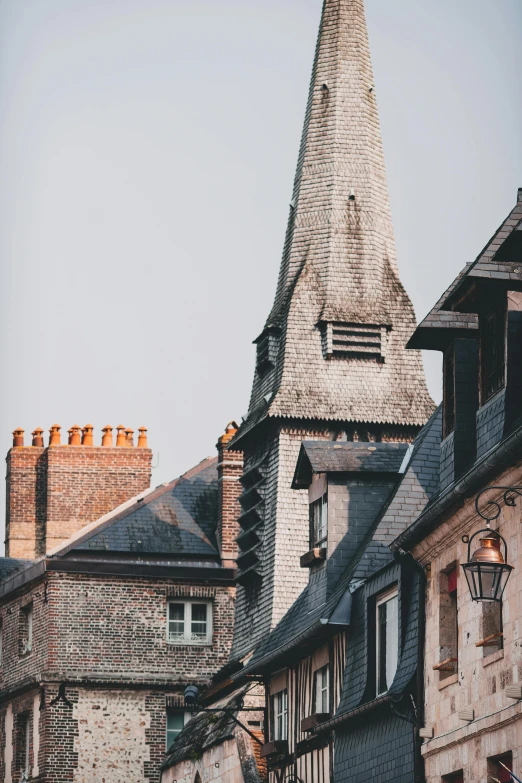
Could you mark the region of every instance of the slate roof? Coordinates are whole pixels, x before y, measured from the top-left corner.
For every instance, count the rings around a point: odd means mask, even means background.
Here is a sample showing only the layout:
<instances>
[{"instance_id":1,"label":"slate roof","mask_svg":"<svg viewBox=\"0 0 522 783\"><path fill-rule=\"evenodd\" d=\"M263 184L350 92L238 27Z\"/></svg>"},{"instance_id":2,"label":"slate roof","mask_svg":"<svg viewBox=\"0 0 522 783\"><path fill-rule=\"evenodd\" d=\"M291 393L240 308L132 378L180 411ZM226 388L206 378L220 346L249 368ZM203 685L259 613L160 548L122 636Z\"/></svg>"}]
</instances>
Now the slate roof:
<instances>
[{"instance_id":1,"label":"slate roof","mask_svg":"<svg viewBox=\"0 0 522 783\"><path fill-rule=\"evenodd\" d=\"M2 557L0 560L0 582L4 581L17 572L32 565L32 561L28 560L24 560L6 557Z\"/></svg>"},{"instance_id":2,"label":"slate roof","mask_svg":"<svg viewBox=\"0 0 522 783\"><path fill-rule=\"evenodd\" d=\"M461 281L471 264L468 264L447 289L432 309L417 327L407 344L407 348L430 349L443 349L448 342L456 337L471 337L478 333L478 315L473 313L461 313L443 309L443 305Z\"/></svg>"},{"instance_id":3,"label":"slate roof","mask_svg":"<svg viewBox=\"0 0 522 783\"><path fill-rule=\"evenodd\" d=\"M104 517L97 523L88 526L63 546L54 551L56 555L62 556L72 551L79 552L143 553L214 558L219 557L216 539L218 506L217 458L208 458L179 478L137 498L118 513Z\"/></svg>"},{"instance_id":4,"label":"slate roof","mask_svg":"<svg viewBox=\"0 0 522 783\"><path fill-rule=\"evenodd\" d=\"M355 472L390 473L398 473L408 448L408 443L375 443L331 441L303 441L297 463L293 484L293 488L299 488L310 483L312 473Z\"/></svg>"},{"instance_id":5,"label":"slate roof","mask_svg":"<svg viewBox=\"0 0 522 783\"><path fill-rule=\"evenodd\" d=\"M166 769L186 759L194 758L195 753L199 757L210 748L234 736L237 725L227 713L207 713L201 712L192 718L175 740L166 756L161 768ZM237 697L243 697L249 686L246 686L237 691L224 702L212 706L221 706L234 707ZM236 709L232 713L237 717L240 709Z\"/></svg>"},{"instance_id":6,"label":"slate roof","mask_svg":"<svg viewBox=\"0 0 522 783\"><path fill-rule=\"evenodd\" d=\"M266 322L263 334L272 334L271 367L255 373L249 411L232 443L236 443L262 420L274 417L423 426L434 407L427 390L420 354L404 348L415 327L415 312L399 277L363 0L325 0L319 34L282 260L273 308ZM321 331L323 322L383 327L384 362L358 358L324 358Z\"/></svg>"},{"instance_id":7,"label":"slate roof","mask_svg":"<svg viewBox=\"0 0 522 783\"><path fill-rule=\"evenodd\" d=\"M465 286L474 280L481 278L509 282L519 288L522 283L522 189L518 190L518 200L516 205L472 264L468 266L460 276L442 304L444 308L450 309L462 294Z\"/></svg>"},{"instance_id":8,"label":"slate roof","mask_svg":"<svg viewBox=\"0 0 522 783\"><path fill-rule=\"evenodd\" d=\"M442 413L440 405L415 440L409 463L405 467L403 476L371 529L325 603L317 604L310 582L276 627L256 649L244 672L261 672L283 648L285 652L293 646L297 646L304 635L314 633L318 636L326 632L328 622L334 622L336 610L352 583L371 576L389 564L393 558L389 545L397 535L410 525L437 491L439 470L439 449L442 427Z\"/></svg>"}]
</instances>

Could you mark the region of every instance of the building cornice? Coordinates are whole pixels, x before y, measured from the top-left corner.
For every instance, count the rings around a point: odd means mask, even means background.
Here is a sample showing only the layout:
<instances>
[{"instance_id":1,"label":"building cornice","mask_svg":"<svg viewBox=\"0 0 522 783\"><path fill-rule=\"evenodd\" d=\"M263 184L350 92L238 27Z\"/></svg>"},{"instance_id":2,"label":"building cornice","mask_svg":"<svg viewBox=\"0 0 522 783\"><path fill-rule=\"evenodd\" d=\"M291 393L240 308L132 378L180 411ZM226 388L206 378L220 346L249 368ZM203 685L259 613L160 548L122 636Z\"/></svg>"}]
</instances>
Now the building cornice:
<instances>
[{"instance_id":1,"label":"building cornice","mask_svg":"<svg viewBox=\"0 0 522 783\"><path fill-rule=\"evenodd\" d=\"M496 712L478 719L464 726L458 727L453 730L423 743L421 752L424 758L437 754L442 750L446 751L473 738L474 739L492 731L499 731L521 719L522 715L522 701L512 705L510 705Z\"/></svg>"},{"instance_id":2,"label":"building cornice","mask_svg":"<svg viewBox=\"0 0 522 783\"><path fill-rule=\"evenodd\" d=\"M96 576L109 576L125 578L168 579L196 582L203 584L214 584L230 587L235 586L235 577L236 571L232 568L224 568L212 565L206 566L202 565L178 564L174 565L135 561L79 560L44 558L28 568L18 572L0 584L0 599L37 580L46 573L55 572Z\"/></svg>"}]
</instances>

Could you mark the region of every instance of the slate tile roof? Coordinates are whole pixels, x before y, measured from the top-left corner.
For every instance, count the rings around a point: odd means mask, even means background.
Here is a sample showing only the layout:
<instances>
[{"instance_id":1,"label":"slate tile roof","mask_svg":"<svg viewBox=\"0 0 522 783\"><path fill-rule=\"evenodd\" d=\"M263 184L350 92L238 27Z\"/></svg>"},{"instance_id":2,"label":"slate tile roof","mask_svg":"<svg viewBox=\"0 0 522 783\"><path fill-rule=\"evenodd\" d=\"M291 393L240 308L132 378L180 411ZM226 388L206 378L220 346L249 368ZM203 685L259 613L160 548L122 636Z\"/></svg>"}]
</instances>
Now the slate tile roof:
<instances>
[{"instance_id":1,"label":"slate tile roof","mask_svg":"<svg viewBox=\"0 0 522 783\"><path fill-rule=\"evenodd\" d=\"M518 202L506 219L497 230L473 263L469 265L457 279L442 303L442 307L450 309L461 294L464 287L474 279L485 278L508 281L517 284L518 289L522 283L522 190L518 190Z\"/></svg>"},{"instance_id":2,"label":"slate tile roof","mask_svg":"<svg viewBox=\"0 0 522 783\"><path fill-rule=\"evenodd\" d=\"M29 567L33 562L29 560L24 560L6 557L0 557L0 582L4 581L15 573Z\"/></svg>"},{"instance_id":3,"label":"slate tile roof","mask_svg":"<svg viewBox=\"0 0 522 783\"><path fill-rule=\"evenodd\" d=\"M255 373L248 415L231 443L236 443L263 419L276 417L423 426L434 407L427 391L420 354L404 348L416 325L412 304L399 279L396 254L363 0L325 0L319 34L281 266L273 308L266 322L263 334L271 340L269 367ZM351 356L325 358L322 332L324 323L366 326L381 329L381 360Z\"/></svg>"},{"instance_id":4,"label":"slate tile roof","mask_svg":"<svg viewBox=\"0 0 522 783\"><path fill-rule=\"evenodd\" d=\"M288 648L294 639L297 644L303 633L317 625L317 634L324 633L327 622L332 619L336 609L351 583L367 578L386 566L394 559L388 546L394 538L411 524L437 491L439 468L439 446L441 438L442 420L440 405L416 438L409 462L401 479L375 523L353 557L327 601L317 604L312 586L310 582L275 628L257 648L247 667L247 671L263 671L265 659L272 658L280 648Z\"/></svg>"},{"instance_id":5,"label":"slate tile roof","mask_svg":"<svg viewBox=\"0 0 522 783\"><path fill-rule=\"evenodd\" d=\"M234 736L237 725L227 713L206 713L202 712L192 717L189 722L175 740L166 756L161 768L166 769L180 762L195 756L200 757L202 753ZM245 695L248 685L235 692L223 702L217 703L214 707L222 706L232 708L236 705L236 699ZM232 713L237 717L239 709L232 709Z\"/></svg>"},{"instance_id":6,"label":"slate tile roof","mask_svg":"<svg viewBox=\"0 0 522 783\"><path fill-rule=\"evenodd\" d=\"M471 337L478 332L478 315L473 313L461 313L443 309L444 303L457 287L471 265L468 264L446 290L432 309L417 327L407 344L407 348L429 349L439 349L445 347L445 344L455 337Z\"/></svg>"},{"instance_id":7,"label":"slate tile roof","mask_svg":"<svg viewBox=\"0 0 522 783\"><path fill-rule=\"evenodd\" d=\"M398 473L409 446L405 443L374 443L330 441L303 441L295 472L293 486L298 487L303 486L304 475L309 476L313 473L352 472L369 472Z\"/></svg>"},{"instance_id":8,"label":"slate tile roof","mask_svg":"<svg viewBox=\"0 0 522 783\"><path fill-rule=\"evenodd\" d=\"M217 458L208 458L179 478L137 498L119 513L108 515L99 522L89 526L54 553L59 556L72 551L79 552L142 553L219 558L216 537L218 506Z\"/></svg>"}]
</instances>

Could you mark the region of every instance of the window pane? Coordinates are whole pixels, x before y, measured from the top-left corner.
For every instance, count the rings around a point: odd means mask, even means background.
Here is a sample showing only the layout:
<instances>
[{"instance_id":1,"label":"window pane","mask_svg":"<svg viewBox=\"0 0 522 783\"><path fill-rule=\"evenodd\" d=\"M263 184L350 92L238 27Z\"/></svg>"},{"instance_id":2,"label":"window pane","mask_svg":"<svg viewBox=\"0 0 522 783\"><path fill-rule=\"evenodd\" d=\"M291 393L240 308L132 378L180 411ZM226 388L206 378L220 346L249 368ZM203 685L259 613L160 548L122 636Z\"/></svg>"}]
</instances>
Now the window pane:
<instances>
[{"instance_id":1,"label":"window pane","mask_svg":"<svg viewBox=\"0 0 522 783\"><path fill-rule=\"evenodd\" d=\"M32 650L33 623L33 610L32 606L27 609L27 649L28 651Z\"/></svg>"},{"instance_id":2,"label":"window pane","mask_svg":"<svg viewBox=\"0 0 522 783\"><path fill-rule=\"evenodd\" d=\"M318 500L311 504L310 509L313 527L313 546L317 546L325 542L327 537L327 495L325 494Z\"/></svg>"},{"instance_id":3,"label":"window pane","mask_svg":"<svg viewBox=\"0 0 522 783\"><path fill-rule=\"evenodd\" d=\"M184 611L185 609L184 604L170 603L169 606L169 639L172 640L183 638L184 634Z\"/></svg>"},{"instance_id":4,"label":"window pane","mask_svg":"<svg viewBox=\"0 0 522 783\"><path fill-rule=\"evenodd\" d=\"M207 604L192 604L191 608L192 612L191 631L193 635L199 638L207 638Z\"/></svg>"},{"instance_id":5,"label":"window pane","mask_svg":"<svg viewBox=\"0 0 522 783\"><path fill-rule=\"evenodd\" d=\"M377 691L378 694L385 692L387 689L386 674L386 605L385 603L378 606L377 629L377 678L378 676Z\"/></svg>"},{"instance_id":6,"label":"window pane","mask_svg":"<svg viewBox=\"0 0 522 783\"><path fill-rule=\"evenodd\" d=\"M280 692L273 697L274 727L274 739L277 741L282 741L287 739L288 733L288 695L286 690Z\"/></svg>"},{"instance_id":7,"label":"window pane","mask_svg":"<svg viewBox=\"0 0 522 783\"><path fill-rule=\"evenodd\" d=\"M386 638L387 642L386 649L386 670L387 690L391 685L397 669L398 647L398 597L396 596L385 604L387 611L386 626L387 624Z\"/></svg>"},{"instance_id":8,"label":"window pane","mask_svg":"<svg viewBox=\"0 0 522 783\"><path fill-rule=\"evenodd\" d=\"M282 692L282 732L281 739L286 740L288 736L288 695L286 690Z\"/></svg>"},{"instance_id":9,"label":"window pane","mask_svg":"<svg viewBox=\"0 0 522 783\"><path fill-rule=\"evenodd\" d=\"M317 671L316 676L316 712L321 713L329 713L329 673L328 664Z\"/></svg>"},{"instance_id":10,"label":"window pane","mask_svg":"<svg viewBox=\"0 0 522 783\"><path fill-rule=\"evenodd\" d=\"M377 606L377 643L376 647L377 663L377 695L385 693L391 685L397 669L398 647L398 598L396 594Z\"/></svg>"},{"instance_id":11,"label":"window pane","mask_svg":"<svg viewBox=\"0 0 522 783\"><path fill-rule=\"evenodd\" d=\"M185 717L183 712L167 712L167 729L166 746L168 750L175 739L183 729L185 722Z\"/></svg>"},{"instance_id":12,"label":"window pane","mask_svg":"<svg viewBox=\"0 0 522 783\"><path fill-rule=\"evenodd\" d=\"M28 776L29 771L30 753L30 719L31 718L27 717L25 723L25 749L24 770Z\"/></svg>"}]
</instances>

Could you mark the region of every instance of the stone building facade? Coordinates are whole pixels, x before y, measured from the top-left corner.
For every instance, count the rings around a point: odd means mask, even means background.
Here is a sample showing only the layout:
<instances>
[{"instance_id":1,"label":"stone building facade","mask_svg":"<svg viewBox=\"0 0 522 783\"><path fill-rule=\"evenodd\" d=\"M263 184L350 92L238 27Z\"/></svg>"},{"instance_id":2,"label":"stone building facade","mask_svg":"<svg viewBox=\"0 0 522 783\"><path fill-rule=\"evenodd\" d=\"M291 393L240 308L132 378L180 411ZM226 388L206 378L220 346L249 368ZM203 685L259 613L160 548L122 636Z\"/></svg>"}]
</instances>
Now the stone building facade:
<instances>
[{"instance_id":1,"label":"stone building facade","mask_svg":"<svg viewBox=\"0 0 522 783\"><path fill-rule=\"evenodd\" d=\"M522 582L522 510L518 493L505 493L506 487L522 487L522 369L522 189L516 205L473 264L465 269L420 326L410 341L417 346L443 351L444 359L443 427L440 448L440 484L431 504L393 544L395 551L410 551L427 572L425 656L424 741L422 748L428 783L456 783L512 779L505 767L522 777L522 661L520 653L520 614ZM462 567L480 544L468 545L470 537L489 526L507 542L507 561L514 567L500 602L473 600Z\"/></svg>"},{"instance_id":2,"label":"stone building facade","mask_svg":"<svg viewBox=\"0 0 522 783\"><path fill-rule=\"evenodd\" d=\"M224 459L224 447L236 429L232 423L218 443L218 457L207 459L175 481L142 492L88 525L77 524L74 535L35 560L0 558L0 617L1 639L0 690L0 780L9 783L25 778L46 783L109 783L157 781L166 750L188 718L182 693L189 683L205 691L215 673L230 659L235 593L233 561L237 488L242 456L238 451ZM120 498L124 487L128 494L140 478L141 466L129 442L126 447L62 446L34 447L49 465L61 463L62 491L53 484L54 519L58 538L60 529L56 521L81 506L88 481L92 490L117 483L106 464L115 465L122 484L113 492ZM15 508L14 498L29 494L25 472L23 493L17 485L19 457L32 448L15 445L9 455L10 473L8 507ZM103 452L97 466L102 475L94 475L98 452ZM228 559L223 565L218 539ZM67 510L60 512L59 499L63 499ZM74 499L75 485L81 495ZM35 470L33 480L41 480Z\"/></svg>"}]
</instances>

